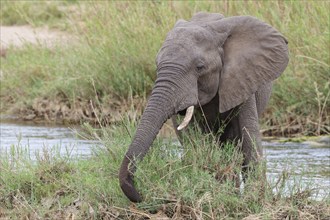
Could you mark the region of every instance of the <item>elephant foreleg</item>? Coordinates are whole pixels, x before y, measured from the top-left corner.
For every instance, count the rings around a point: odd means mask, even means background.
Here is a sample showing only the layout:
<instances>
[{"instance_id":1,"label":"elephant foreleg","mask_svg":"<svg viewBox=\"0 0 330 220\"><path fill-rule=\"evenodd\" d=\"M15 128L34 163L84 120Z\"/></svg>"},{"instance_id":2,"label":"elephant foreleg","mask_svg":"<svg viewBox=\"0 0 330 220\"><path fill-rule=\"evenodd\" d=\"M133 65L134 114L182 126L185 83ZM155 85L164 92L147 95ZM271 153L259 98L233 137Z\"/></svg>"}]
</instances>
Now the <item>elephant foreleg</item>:
<instances>
[{"instance_id":1,"label":"elephant foreleg","mask_svg":"<svg viewBox=\"0 0 330 220\"><path fill-rule=\"evenodd\" d=\"M250 168L256 166L263 158L263 152L261 144L261 136L259 130L259 118L257 108L256 97L252 96L242 105L238 115L239 127L241 132L242 148L242 152L244 157L243 164L243 179L245 179Z\"/></svg>"}]
</instances>

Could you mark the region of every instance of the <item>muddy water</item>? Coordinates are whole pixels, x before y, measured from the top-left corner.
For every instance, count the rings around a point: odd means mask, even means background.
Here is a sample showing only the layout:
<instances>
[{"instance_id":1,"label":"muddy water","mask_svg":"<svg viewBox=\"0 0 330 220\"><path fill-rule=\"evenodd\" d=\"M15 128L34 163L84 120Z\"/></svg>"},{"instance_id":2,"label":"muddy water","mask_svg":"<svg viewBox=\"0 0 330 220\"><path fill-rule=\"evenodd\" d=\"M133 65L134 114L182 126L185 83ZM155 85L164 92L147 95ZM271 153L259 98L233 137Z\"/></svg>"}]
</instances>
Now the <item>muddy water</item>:
<instances>
[{"instance_id":1,"label":"muddy water","mask_svg":"<svg viewBox=\"0 0 330 220\"><path fill-rule=\"evenodd\" d=\"M313 193L317 197L323 197L330 194L330 144L316 145L305 143L293 143L263 142L265 153L267 160L268 179L272 182L276 182L283 172L289 173L289 184L296 181L304 184L304 187L313 188L319 188ZM74 131L65 127L44 127L40 126L24 125L5 123L0 123L0 155L2 154L13 146L22 146L23 148L29 146L30 154L33 156L37 152L41 152L45 149L56 147L62 155L77 156L85 157L91 154L91 149L95 146L100 145L98 141L83 140L78 138ZM292 187L286 187L287 194L290 194L289 189Z\"/></svg>"}]
</instances>

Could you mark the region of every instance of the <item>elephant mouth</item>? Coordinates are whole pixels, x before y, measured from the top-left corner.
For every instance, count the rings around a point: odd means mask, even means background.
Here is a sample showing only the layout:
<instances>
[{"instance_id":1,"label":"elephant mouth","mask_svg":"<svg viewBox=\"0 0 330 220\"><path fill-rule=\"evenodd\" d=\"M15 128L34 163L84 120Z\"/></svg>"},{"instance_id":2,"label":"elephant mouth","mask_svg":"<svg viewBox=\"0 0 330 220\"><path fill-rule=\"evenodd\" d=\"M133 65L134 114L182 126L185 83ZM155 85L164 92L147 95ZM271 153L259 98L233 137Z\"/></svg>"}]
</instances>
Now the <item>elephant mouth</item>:
<instances>
[{"instance_id":1,"label":"elephant mouth","mask_svg":"<svg viewBox=\"0 0 330 220\"><path fill-rule=\"evenodd\" d=\"M187 113L187 109L192 106L194 106L195 109L199 109L199 106L197 106L192 104L190 105L189 105L185 108L176 112L175 114L177 114L181 116L185 116Z\"/></svg>"},{"instance_id":2,"label":"elephant mouth","mask_svg":"<svg viewBox=\"0 0 330 220\"><path fill-rule=\"evenodd\" d=\"M186 114L187 109L185 109L180 111L176 114L179 114L181 116L187 115Z\"/></svg>"}]
</instances>

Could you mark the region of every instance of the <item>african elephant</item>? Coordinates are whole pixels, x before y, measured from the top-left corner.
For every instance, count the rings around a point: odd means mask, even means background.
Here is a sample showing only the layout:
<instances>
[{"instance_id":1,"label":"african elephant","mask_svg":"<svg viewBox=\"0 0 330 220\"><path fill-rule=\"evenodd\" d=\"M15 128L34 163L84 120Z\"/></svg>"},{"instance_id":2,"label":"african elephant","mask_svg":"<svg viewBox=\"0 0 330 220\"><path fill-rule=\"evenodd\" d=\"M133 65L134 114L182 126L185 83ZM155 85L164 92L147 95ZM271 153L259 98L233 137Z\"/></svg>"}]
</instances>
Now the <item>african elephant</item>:
<instances>
[{"instance_id":1,"label":"african elephant","mask_svg":"<svg viewBox=\"0 0 330 220\"><path fill-rule=\"evenodd\" d=\"M179 20L167 35L165 40L157 55L156 61L157 69L157 77L151 94L131 144L123 160L119 173L120 186L126 196L133 202L140 202L142 198L135 188L133 179L136 168L136 160L141 160L146 154L160 129L166 120L177 114L187 113L181 125L176 128L181 131L189 122L193 114L194 108L198 111L203 111L206 119L201 125L206 131L217 134L222 122L228 118L232 113L236 111L231 120L227 121L223 134L218 138L222 141L231 140L240 140L244 159L243 166L258 162L262 156L262 152L258 121L270 97L272 83L284 70L288 63L288 52L287 41L276 29L252 16L243 16L225 17L221 14L200 12L194 15L190 21Z\"/></svg>"}]
</instances>

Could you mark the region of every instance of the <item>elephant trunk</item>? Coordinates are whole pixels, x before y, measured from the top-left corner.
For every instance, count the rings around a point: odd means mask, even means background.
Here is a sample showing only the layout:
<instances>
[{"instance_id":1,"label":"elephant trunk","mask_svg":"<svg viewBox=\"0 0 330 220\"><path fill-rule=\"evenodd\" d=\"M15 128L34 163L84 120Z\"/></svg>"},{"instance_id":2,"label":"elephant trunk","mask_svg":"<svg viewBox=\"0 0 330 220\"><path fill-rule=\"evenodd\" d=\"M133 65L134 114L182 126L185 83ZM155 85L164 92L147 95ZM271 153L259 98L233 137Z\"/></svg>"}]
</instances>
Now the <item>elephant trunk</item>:
<instances>
[{"instance_id":1,"label":"elephant trunk","mask_svg":"<svg viewBox=\"0 0 330 220\"><path fill-rule=\"evenodd\" d=\"M166 121L170 117L176 112L173 105L174 92L172 88L166 83L161 82L155 85L145 110L143 114L135 135L131 144L125 156L120 168L119 175L119 179L121 188L125 195L133 202L139 202L142 200L140 195L135 188L133 180L136 169L136 160L142 160L148 151L153 142L162 126Z\"/></svg>"}]
</instances>

